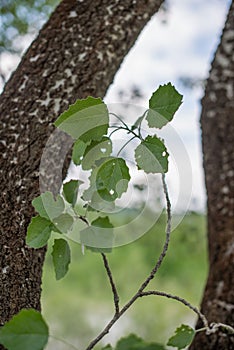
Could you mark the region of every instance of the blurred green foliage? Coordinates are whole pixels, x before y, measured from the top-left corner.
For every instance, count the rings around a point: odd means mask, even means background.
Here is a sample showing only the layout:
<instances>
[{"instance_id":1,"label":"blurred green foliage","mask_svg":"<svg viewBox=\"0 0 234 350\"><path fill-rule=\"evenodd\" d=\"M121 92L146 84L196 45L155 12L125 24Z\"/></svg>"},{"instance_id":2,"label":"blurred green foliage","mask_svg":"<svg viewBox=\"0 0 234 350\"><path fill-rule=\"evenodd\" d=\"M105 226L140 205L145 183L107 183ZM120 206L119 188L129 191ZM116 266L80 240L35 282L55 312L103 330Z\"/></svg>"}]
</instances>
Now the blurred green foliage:
<instances>
[{"instance_id":1,"label":"blurred green foliage","mask_svg":"<svg viewBox=\"0 0 234 350\"><path fill-rule=\"evenodd\" d=\"M94 254L86 250L85 255L82 255L80 245L75 243L72 247L72 261L68 275L62 280L56 283L50 253L51 248L49 246L43 278L43 314L49 324L52 333L69 341L80 349L84 348L91 339L96 336L113 315L113 299L100 254ZM150 289L159 289L185 298L193 304L198 306L201 299L208 268L206 252L205 216L191 213L186 215L180 225L173 231L168 253L156 277L150 285ZM175 301L155 296L151 296L138 301L118 322L111 332L109 336L104 339L104 343L113 343L121 337L133 333L137 334L148 341L163 343L170 337L176 327L183 323L194 324L196 317L189 309ZM163 214L153 228L138 240L128 245L116 248L108 255L109 261L119 292L122 306L136 290L139 285L151 270L162 249L165 238L165 223L166 219ZM52 341L47 350L57 349L68 350L72 348Z\"/></svg>"},{"instance_id":2,"label":"blurred green foliage","mask_svg":"<svg viewBox=\"0 0 234 350\"><path fill-rule=\"evenodd\" d=\"M13 0L1 0L0 5L0 54L5 51L12 53L21 53L22 48L19 44L20 36L30 33L30 34L34 34L40 29L42 25L47 19L56 5L59 3L59 0L21 0L17 1Z\"/></svg>"}]
</instances>

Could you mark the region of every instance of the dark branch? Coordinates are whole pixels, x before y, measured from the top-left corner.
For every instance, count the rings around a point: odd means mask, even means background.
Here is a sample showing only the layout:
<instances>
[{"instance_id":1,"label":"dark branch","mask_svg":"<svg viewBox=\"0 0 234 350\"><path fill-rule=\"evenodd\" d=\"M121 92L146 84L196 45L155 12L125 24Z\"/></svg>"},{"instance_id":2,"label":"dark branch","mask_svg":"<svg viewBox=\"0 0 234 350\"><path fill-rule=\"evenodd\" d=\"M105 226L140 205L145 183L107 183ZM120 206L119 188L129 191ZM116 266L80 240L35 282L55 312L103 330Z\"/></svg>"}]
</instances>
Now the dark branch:
<instances>
[{"instance_id":1,"label":"dark branch","mask_svg":"<svg viewBox=\"0 0 234 350\"><path fill-rule=\"evenodd\" d=\"M106 271L108 276L112 291L114 299L115 311L116 314L119 314L119 297L115 283L113 279L112 273L110 269L106 255L104 253L100 254L102 255L103 260Z\"/></svg>"}]
</instances>

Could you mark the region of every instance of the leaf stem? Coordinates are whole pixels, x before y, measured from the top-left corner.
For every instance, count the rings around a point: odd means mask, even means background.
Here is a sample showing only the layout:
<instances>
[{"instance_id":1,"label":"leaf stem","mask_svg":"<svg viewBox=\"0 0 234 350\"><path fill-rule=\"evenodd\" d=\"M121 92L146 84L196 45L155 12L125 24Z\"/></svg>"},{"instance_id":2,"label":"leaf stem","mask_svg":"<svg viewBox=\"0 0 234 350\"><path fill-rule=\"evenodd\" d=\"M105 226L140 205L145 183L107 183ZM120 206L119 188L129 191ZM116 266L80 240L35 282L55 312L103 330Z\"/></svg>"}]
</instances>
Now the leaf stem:
<instances>
[{"instance_id":1,"label":"leaf stem","mask_svg":"<svg viewBox=\"0 0 234 350\"><path fill-rule=\"evenodd\" d=\"M114 116L115 117L127 128L128 128L128 125L116 114L112 112L109 113L109 114Z\"/></svg>"},{"instance_id":2,"label":"leaf stem","mask_svg":"<svg viewBox=\"0 0 234 350\"><path fill-rule=\"evenodd\" d=\"M136 136L134 136L126 142L120 149L118 152L116 157L118 157L121 152L132 140L136 138Z\"/></svg>"}]
</instances>

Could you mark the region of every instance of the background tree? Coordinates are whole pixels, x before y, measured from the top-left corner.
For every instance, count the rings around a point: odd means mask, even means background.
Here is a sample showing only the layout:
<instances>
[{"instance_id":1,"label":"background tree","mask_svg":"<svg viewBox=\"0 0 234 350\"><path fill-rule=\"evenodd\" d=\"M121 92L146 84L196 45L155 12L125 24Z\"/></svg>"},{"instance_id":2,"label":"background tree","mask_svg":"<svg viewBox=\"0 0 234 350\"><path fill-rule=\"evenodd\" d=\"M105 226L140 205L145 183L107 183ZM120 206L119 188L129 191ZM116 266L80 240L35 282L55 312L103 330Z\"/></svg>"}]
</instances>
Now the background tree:
<instances>
[{"instance_id":1,"label":"background tree","mask_svg":"<svg viewBox=\"0 0 234 350\"><path fill-rule=\"evenodd\" d=\"M139 33L149 19L158 9L163 0L127 1L123 2L109 1L89 1L81 2L74 0L63 0L40 32L38 37L32 44L24 56L19 66L6 85L0 99L1 107L0 126L0 147L1 157L0 161L1 183L1 211L0 226L1 230L0 243L0 282L1 286L0 299L0 324L4 324L8 320L22 308L32 307L40 310L41 273L45 250L37 250L29 249L25 244L25 236L27 227L33 212L31 201L39 192L39 185L38 181L40 158L47 139L54 129L52 123L59 114L78 98L83 98L88 95L103 96L113 79L115 73L124 57L135 41ZM55 177L57 168L61 165L55 162ZM60 183L56 183L58 189Z\"/></svg>"},{"instance_id":2,"label":"background tree","mask_svg":"<svg viewBox=\"0 0 234 350\"><path fill-rule=\"evenodd\" d=\"M3 287L1 293L1 314L0 319L2 324L22 307L30 307L41 308L39 303L41 276L41 267L44 257L44 251L35 252L24 246L24 239L27 225L33 212L30 203L32 198L38 194L38 172L41 153L47 139L53 129L51 122L63 110L78 97L84 97L90 94L103 96L125 54L133 44L140 30L149 18L158 8L161 2L146 1L142 3L133 4L129 1L123 5L97 3L91 11L89 1L84 4L73 1L63 1L26 54L16 72L8 83L1 98L1 175L5 174L1 186L1 202L3 206L1 217L1 267L0 282ZM211 321L215 320L233 325L233 294L232 290L233 250L231 251L233 232L233 152L231 148L233 131L230 119L233 115L233 105L230 97L233 90L233 35L231 29L233 25L233 5L232 5L221 42L214 60L203 103L202 119L204 162L208 195L208 216L210 267L210 272L202 306L203 311ZM201 334L195 338L193 348L224 349L232 346L233 338L214 335L208 338Z\"/></svg>"},{"instance_id":3,"label":"background tree","mask_svg":"<svg viewBox=\"0 0 234 350\"><path fill-rule=\"evenodd\" d=\"M234 2L232 1L227 19L220 42L213 61L202 104L201 124L202 128L203 162L204 166L206 186L207 190L209 263L210 267L208 279L202 303L202 311L207 317L210 322L214 321L228 324L234 327L234 276L233 272L234 268L234 244L233 242L234 232L234 151L233 147L234 141L234 38ZM191 349L214 349L225 350L234 348L234 336L227 336L219 332L213 334L208 337L203 333L198 333L192 346Z\"/></svg>"}]
</instances>

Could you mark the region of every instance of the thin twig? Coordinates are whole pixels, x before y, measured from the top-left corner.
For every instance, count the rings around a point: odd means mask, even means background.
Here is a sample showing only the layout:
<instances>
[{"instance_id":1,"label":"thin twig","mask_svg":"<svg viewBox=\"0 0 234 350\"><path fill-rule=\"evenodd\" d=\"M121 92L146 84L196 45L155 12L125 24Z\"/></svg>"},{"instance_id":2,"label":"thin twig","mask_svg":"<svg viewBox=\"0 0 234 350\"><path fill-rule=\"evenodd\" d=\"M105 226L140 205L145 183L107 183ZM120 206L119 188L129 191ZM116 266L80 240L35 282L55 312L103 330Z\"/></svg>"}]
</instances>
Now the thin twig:
<instances>
[{"instance_id":1,"label":"thin twig","mask_svg":"<svg viewBox=\"0 0 234 350\"><path fill-rule=\"evenodd\" d=\"M119 297L115 283L113 279L112 273L110 268L108 262L106 255L103 253L101 253L103 260L104 264L109 280L111 286L114 299L115 311L116 314L120 313L119 312Z\"/></svg>"},{"instance_id":2,"label":"thin twig","mask_svg":"<svg viewBox=\"0 0 234 350\"><path fill-rule=\"evenodd\" d=\"M168 248L170 239L171 229L171 222L172 218L171 209L171 205L169 197L169 195L165 179L165 174L162 174L162 178L163 188L166 200L167 214L167 220L166 235L166 239L164 244L163 249L155 265L150 274L147 278L142 284L138 291L140 293L144 290L151 280L153 279L161 265L163 260L166 255Z\"/></svg>"},{"instance_id":3,"label":"thin twig","mask_svg":"<svg viewBox=\"0 0 234 350\"><path fill-rule=\"evenodd\" d=\"M122 146L118 152L116 157L118 157L121 152L132 140L136 138L135 134L131 139L130 139Z\"/></svg>"},{"instance_id":4,"label":"thin twig","mask_svg":"<svg viewBox=\"0 0 234 350\"><path fill-rule=\"evenodd\" d=\"M116 118L127 128L128 128L128 125L121 119L123 118L121 118L116 114L112 112L109 113L109 114L114 116Z\"/></svg>"},{"instance_id":5,"label":"thin twig","mask_svg":"<svg viewBox=\"0 0 234 350\"><path fill-rule=\"evenodd\" d=\"M92 341L90 343L86 349L86 350L90 350L93 349L96 344L106 335L107 335L112 327L116 322L131 306L136 300L142 296L143 291L149 283L154 277L160 266L165 256L167 251L170 238L171 226L171 207L167 186L165 180L165 176L163 173L162 177L163 187L166 200L167 210L167 219L166 236L166 240L161 254L150 274L142 284L138 290L128 302L124 305L122 309L120 309L118 313L116 312L112 319L110 321L99 335Z\"/></svg>"},{"instance_id":6,"label":"thin twig","mask_svg":"<svg viewBox=\"0 0 234 350\"><path fill-rule=\"evenodd\" d=\"M178 296L173 295L169 293L153 290L155 291L147 291L140 293L140 297L142 297L152 295L160 296L175 300L183 304L189 308L196 313L201 320L202 320L206 330L207 329L209 328L208 322L206 318L197 308L193 306L186 300L185 299Z\"/></svg>"}]
</instances>

